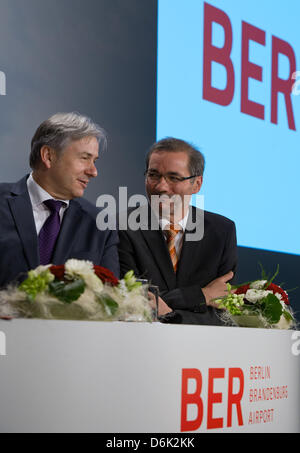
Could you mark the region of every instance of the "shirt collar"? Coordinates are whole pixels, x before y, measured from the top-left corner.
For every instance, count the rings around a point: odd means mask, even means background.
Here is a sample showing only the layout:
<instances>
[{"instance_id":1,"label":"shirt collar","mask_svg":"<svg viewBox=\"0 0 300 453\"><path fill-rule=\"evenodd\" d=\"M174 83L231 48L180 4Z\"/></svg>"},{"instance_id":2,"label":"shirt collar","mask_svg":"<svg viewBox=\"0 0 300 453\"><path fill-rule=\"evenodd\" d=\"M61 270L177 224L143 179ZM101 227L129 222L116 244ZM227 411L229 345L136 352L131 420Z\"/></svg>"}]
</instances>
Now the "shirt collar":
<instances>
[{"instance_id":1,"label":"shirt collar","mask_svg":"<svg viewBox=\"0 0 300 453\"><path fill-rule=\"evenodd\" d=\"M41 206L46 200L53 199L53 197L38 184L33 178L32 174L32 172L27 180L27 186L32 206L35 208ZM57 201L62 201L67 205L66 207L70 206L69 205L69 201L65 200L59 200Z\"/></svg>"},{"instance_id":2,"label":"shirt collar","mask_svg":"<svg viewBox=\"0 0 300 453\"><path fill-rule=\"evenodd\" d=\"M177 222L180 227L181 227L183 232L185 231L188 218L189 214L188 212L187 214L184 218ZM169 224L170 226L170 221L164 218L160 218L159 222L160 224L161 229L164 230Z\"/></svg>"}]
</instances>

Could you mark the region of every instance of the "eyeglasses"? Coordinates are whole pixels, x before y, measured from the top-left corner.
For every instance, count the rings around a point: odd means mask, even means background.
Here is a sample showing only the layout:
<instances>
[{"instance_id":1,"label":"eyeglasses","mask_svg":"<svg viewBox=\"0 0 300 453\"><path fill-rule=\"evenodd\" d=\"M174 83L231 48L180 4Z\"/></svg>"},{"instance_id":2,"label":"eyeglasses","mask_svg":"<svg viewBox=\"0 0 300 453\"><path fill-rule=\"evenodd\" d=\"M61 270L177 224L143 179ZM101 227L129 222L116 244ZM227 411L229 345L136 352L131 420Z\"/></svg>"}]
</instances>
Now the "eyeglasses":
<instances>
[{"instance_id":1,"label":"eyeglasses","mask_svg":"<svg viewBox=\"0 0 300 453\"><path fill-rule=\"evenodd\" d=\"M168 184L176 184L196 177L200 175L194 175L186 177L183 177L171 174L167 174L163 175L159 173L152 170L146 170L144 174L150 183L157 183L161 180L162 176Z\"/></svg>"}]
</instances>

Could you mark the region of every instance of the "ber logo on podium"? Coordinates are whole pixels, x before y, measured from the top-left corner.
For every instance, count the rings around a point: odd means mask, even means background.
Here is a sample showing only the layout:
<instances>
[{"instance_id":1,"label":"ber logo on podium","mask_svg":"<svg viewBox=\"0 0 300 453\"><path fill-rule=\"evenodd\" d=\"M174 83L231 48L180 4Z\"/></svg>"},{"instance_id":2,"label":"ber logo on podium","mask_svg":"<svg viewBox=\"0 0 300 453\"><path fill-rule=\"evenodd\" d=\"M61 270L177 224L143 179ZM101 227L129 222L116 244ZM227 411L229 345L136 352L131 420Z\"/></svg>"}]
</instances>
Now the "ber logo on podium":
<instances>
[{"instance_id":1,"label":"ber logo on podium","mask_svg":"<svg viewBox=\"0 0 300 453\"><path fill-rule=\"evenodd\" d=\"M221 429L225 427L231 428L235 422L238 426L244 425L241 403L244 392L244 374L241 368L212 368L208 369L208 383L207 397L205 398L203 390L203 376L199 369L182 369L182 376L181 413L181 432L196 431L202 427L205 411L207 415L205 429ZM223 380L223 389L225 381L226 388L226 392L215 392L215 384L217 380ZM214 416L214 406L218 405L222 412L222 416L218 417ZM194 415L193 419L190 415L191 409L194 409ZM233 414L234 410L236 415L233 422ZM193 391L189 388L193 385ZM237 382L239 388L236 390Z\"/></svg>"},{"instance_id":2,"label":"ber logo on podium","mask_svg":"<svg viewBox=\"0 0 300 453\"><path fill-rule=\"evenodd\" d=\"M181 432L217 429L238 429L243 427L279 423L284 424L289 398L294 392L289 387L288 380L282 381L282 375L270 363L266 364L250 364L245 371L236 367L210 368L204 372L196 368L182 369L181 382Z\"/></svg>"}]
</instances>

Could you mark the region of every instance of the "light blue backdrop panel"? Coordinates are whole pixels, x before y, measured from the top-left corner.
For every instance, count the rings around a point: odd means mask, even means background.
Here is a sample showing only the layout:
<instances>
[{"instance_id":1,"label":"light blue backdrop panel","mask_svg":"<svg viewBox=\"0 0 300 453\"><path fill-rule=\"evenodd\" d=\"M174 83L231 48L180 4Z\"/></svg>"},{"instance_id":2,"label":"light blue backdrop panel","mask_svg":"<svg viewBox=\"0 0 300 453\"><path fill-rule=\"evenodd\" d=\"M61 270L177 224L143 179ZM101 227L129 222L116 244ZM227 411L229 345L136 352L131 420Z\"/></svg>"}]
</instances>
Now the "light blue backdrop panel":
<instances>
[{"instance_id":1,"label":"light blue backdrop panel","mask_svg":"<svg viewBox=\"0 0 300 453\"><path fill-rule=\"evenodd\" d=\"M204 30L204 0L159 0L158 19L158 58L157 139L173 136L190 141L201 149L206 159L204 182L201 192L205 198L205 209L224 215L236 221L238 236L238 245L243 246L300 255L300 210L299 206L300 190L300 96L292 95L292 102L297 131L289 130L284 95L278 94L278 125L271 123L271 89L272 35L288 43L294 49L297 65L300 60L300 41L299 28L300 6L299 0L282 1L278 0L211 0L207 3L220 9L229 17L233 32L233 46L231 56L235 74L235 87L233 100L229 106L224 107L203 99L203 52ZM265 106L265 120L241 113L241 76L242 20L266 32L266 46L250 41L249 60L263 68L263 82L249 78L249 99ZM212 66L212 86L221 89L225 89L227 77L224 67L214 62ZM224 42L224 29L219 25L213 24L213 46L223 47ZM288 79L290 68L288 57L279 55L279 77Z\"/></svg>"}]
</instances>

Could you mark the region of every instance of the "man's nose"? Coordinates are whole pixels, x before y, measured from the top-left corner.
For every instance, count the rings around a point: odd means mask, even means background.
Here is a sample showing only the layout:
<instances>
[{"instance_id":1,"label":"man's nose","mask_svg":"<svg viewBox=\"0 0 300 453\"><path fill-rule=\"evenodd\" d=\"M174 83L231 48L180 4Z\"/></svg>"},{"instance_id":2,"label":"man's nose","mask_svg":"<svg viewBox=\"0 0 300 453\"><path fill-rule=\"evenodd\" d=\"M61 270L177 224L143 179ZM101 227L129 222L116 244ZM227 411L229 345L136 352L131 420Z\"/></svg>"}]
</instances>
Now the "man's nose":
<instances>
[{"instance_id":1,"label":"man's nose","mask_svg":"<svg viewBox=\"0 0 300 453\"><path fill-rule=\"evenodd\" d=\"M156 189L160 191L161 192L168 192L170 189L169 184L164 176L161 175L161 177L159 181L158 181L156 185Z\"/></svg>"},{"instance_id":2,"label":"man's nose","mask_svg":"<svg viewBox=\"0 0 300 453\"><path fill-rule=\"evenodd\" d=\"M94 163L93 163L87 168L86 173L87 174L91 177L97 177L98 173L98 171Z\"/></svg>"}]
</instances>

